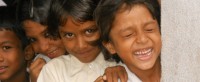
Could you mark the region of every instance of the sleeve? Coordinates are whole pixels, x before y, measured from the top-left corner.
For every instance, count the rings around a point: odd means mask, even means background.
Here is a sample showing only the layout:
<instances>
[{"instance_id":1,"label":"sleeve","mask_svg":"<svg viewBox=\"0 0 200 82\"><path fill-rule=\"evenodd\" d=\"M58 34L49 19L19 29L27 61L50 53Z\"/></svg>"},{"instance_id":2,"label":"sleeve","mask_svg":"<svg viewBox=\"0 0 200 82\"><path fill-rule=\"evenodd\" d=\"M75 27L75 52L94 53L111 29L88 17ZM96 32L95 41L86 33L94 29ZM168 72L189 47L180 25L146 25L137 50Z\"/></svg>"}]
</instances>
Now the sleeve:
<instances>
[{"instance_id":1,"label":"sleeve","mask_svg":"<svg viewBox=\"0 0 200 82\"><path fill-rule=\"evenodd\" d=\"M59 77L58 76L56 72L56 70L53 65L46 64L42 69L37 80L37 82L56 82L59 80L55 77Z\"/></svg>"}]
</instances>

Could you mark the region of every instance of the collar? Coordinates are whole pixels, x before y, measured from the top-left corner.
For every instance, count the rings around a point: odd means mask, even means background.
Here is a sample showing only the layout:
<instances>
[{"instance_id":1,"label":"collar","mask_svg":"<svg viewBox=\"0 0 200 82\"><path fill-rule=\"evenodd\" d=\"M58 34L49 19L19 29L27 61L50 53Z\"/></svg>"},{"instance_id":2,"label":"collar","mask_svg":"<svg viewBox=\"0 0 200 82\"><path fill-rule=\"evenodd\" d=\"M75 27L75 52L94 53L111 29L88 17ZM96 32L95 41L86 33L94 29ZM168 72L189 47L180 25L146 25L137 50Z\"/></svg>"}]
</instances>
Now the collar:
<instances>
[{"instance_id":1,"label":"collar","mask_svg":"<svg viewBox=\"0 0 200 82\"><path fill-rule=\"evenodd\" d=\"M103 72L105 72L103 71L105 70L101 71L100 70L102 70L102 68L106 67L106 62L102 53L99 53L97 57L92 62L88 63L83 63L76 58L76 57L72 55L68 56L70 57L70 63L69 67L70 65L69 69L70 68L69 72L71 73L69 73L71 77L72 77L77 74L83 71L94 70L96 73L101 74ZM95 70L99 70L100 71L98 71Z\"/></svg>"}]
</instances>

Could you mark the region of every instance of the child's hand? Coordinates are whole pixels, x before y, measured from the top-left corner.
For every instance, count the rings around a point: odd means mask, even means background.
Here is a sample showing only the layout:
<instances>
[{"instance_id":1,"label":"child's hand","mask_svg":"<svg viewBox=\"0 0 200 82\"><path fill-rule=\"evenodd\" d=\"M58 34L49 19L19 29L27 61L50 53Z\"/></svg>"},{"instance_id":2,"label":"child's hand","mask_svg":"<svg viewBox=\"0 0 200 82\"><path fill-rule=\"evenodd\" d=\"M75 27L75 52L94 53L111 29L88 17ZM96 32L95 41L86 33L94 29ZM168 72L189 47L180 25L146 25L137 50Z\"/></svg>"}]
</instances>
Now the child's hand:
<instances>
[{"instance_id":1,"label":"child's hand","mask_svg":"<svg viewBox=\"0 0 200 82\"><path fill-rule=\"evenodd\" d=\"M44 59L40 58L37 59L31 63L31 64L29 68L29 72L31 80L31 82L36 82L40 72L42 68L46 63Z\"/></svg>"},{"instance_id":2,"label":"child's hand","mask_svg":"<svg viewBox=\"0 0 200 82\"><path fill-rule=\"evenodd\" d=\"M94 82L106 82L105 76L101 76L97 78Z\"/></svg>"},{"instance_id":3,"label":"child's hand","mask_svg":"<svg viewBox=\"0 0 200 82\"><path fill-rule=\"evenodd\" d=\"M128 78L127 72L126 71L124 67L122 66L116 66L114 67L110 67L106 68L104 76L102 76L102 79L107 82L118 82L118 79L120 79L120 82L127 82Z\"/></svg>"}]
</instances>

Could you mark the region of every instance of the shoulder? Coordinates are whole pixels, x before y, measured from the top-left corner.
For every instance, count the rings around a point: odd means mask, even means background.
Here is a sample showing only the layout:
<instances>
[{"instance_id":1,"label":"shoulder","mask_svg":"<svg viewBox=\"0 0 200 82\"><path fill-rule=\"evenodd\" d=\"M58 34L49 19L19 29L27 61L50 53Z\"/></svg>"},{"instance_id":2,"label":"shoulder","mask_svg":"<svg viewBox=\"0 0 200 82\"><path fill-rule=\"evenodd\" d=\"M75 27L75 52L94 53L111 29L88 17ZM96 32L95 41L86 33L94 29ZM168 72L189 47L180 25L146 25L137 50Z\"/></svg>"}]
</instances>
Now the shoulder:
<instances>
[{"instance_id":1,"label":"shoulder","mask_svg":"<svg viewBox=\"0 0 200 82\"><path fill-rule=\"evenodd\" d=\"M56 58L53 59L46 64L43 68L49 68L47 69L51 68L54 68L59 69L57 68L69 67L67 65L69 64L70 60L70 55L63 55L61 56L60 56Z\"/></svg>"}]
</instances>

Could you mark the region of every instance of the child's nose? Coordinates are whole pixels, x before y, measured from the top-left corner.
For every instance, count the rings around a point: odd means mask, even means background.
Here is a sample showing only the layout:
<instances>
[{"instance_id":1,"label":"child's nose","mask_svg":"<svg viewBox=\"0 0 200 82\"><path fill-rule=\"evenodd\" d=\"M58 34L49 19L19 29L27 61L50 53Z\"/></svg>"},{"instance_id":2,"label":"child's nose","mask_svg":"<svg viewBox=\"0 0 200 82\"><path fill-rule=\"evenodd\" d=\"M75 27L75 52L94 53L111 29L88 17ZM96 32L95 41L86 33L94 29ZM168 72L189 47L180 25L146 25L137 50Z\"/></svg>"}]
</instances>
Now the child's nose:
<instances>
[{"instance_id":1,"label":"child's nose","mask_svg":"<svg viewBox=\"0 0 200 82\"><path fill-rule=\"evenodd\" d=\"M4 61L4 58L2 54L0 54L0 62Z\"/></svg>"}]
</instances>

